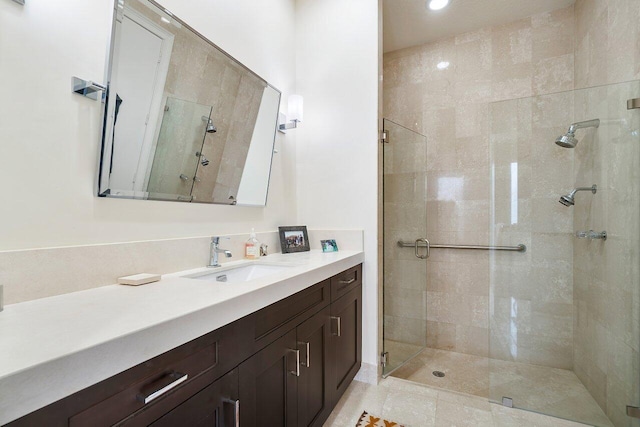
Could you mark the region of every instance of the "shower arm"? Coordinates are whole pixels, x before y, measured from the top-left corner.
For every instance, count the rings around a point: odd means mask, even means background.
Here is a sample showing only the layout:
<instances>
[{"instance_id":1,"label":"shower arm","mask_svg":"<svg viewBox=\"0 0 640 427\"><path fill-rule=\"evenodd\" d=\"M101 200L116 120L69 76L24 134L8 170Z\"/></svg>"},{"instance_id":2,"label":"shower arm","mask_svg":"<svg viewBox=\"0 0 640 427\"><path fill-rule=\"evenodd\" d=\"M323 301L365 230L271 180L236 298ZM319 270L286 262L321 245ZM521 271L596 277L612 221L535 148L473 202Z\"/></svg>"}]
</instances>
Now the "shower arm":
<instances>
[{"instance_id":1,"label":"shower arm","mask_svg":"<svg viewBox=\"0 0 640 427\"><path fill-rule=\"evenodd\" d=\"M577 129L587 128L592 127L598 128L600 124L600 120L598 119L594 119L592 120L584 121L571 124L568 133L574 134Z\"/></svg>"},{"instance_id":2,"label":"shower arm","mask_svg":"<svg viewBox=\"0 0 640 427\"><path fill-rule=\"evenodd\" d=\"M570 194L570 196L574 196L577 192L582 191L590 191L594 194L596 194L597 190L597 186L594 184L593 186L589 187L579 187L574 189Z\"/></svg>"}]
</instances>

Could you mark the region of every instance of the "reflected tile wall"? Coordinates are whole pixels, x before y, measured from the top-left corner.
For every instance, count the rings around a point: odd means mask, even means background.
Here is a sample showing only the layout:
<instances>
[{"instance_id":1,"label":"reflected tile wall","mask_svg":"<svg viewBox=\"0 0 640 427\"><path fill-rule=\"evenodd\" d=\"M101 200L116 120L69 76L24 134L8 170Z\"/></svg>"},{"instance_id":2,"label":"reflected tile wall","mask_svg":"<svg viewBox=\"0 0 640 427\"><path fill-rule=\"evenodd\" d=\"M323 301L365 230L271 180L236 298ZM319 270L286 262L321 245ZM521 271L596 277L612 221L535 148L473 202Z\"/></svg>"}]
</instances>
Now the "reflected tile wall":
<instances>
[{"instance_id":1,"label":"reflected tile wall","mask_svg":"<svg viewBox=\"0 0 640 427\"><path fill-rule=\"evenodd\" d=\"M182 193L190 192L195 201L211 201L217 203L229 204L236 198L254 127L246 123L255 123L265 86L263 82L238 64L230 62L223 52L216 50L185 27L178 28L160 20L159 25L174 35L174 45L164 88L164 96L193 101L210 107L210 116L217 129L217 133L207 133L197 149L190 150L193 159L199 151L210 163L205 167L199 165L195 174L191 166L176 171L167 169L162 178L163 189L174 187ZM158 17L142 3L132 2L127 4L155 22ZM168 145L163 157L175 157L181 155L185 148ZM187 181L180 180L180 173L196 179ZM204 130L204 121L199 123Z\"/></svg>"},{"instance_id":2,"label":"reflected tile wall","mask_svg":"<svg viewBox=\"0 0 640 427\"><path fill-rule=\"evenodd\" d=\"M598 184L598 194L582 194L574 207L575 230L606 230L608 234L607 242L575 239L573 264L574 274L574 368L577 375L616 426L628 426L628 418L624 412L627 404L636 405L640 400L638 393L640 325L639 321L640 263L639 250L640 232L640 139L637 132L640 127L640 117L635 111L626 111L626 99L640 96L640 83L632 82L593 88L576 91L576 119L581 120L598 117L602 120L598 131L588 133L576 148L576 185Z\"/></svg>"},{"instance_id":3,"label":"reflected tile wall","mask_svg":"<svg viewBox=\"0 0 640 427\"><path fill-rule=\"evenodd\" d=\"M384 54L384 116L427 136L428 146L426 159L427 199L426 219L428 236L432 243L484 244L489 243L490 201L491 196L489 150L491 134L490 123L492 102L573 89L574 9L569 7L504 25L487 28L420 46ZM427 270L427 346L483 356L489 355L489 254L438 249L432 251ZM551 164L537 171L534 157L543 154L544 148L533 148L530 142L535 114L540 116L536 123L544 122L546 105L522 104L515 119L520 118L519 132L513 134L495 133L507 139L504 147L512 148L512 141L517 141L520 179L518 183L519 223L501 234L504 244L531 243L533 230L543 239L549 234L569 231L570 219L561 215L563 223L553 226L541 217L550 210L539 201L552 196L543 185L557 178L557 187L563 183L562 167L555 169ZM548 358L562 346L559 337L536 334L535 329L527 337L529 347L548 344ZM496 185L511 188L508 172L511 163L505 163L507 170L495 173L501 180ZM547 362L552 366L566 366L571 350L563 348L561 362ZM566 112L553 106L553 114L560 114L556 121L561 122ZM399 210L395 221L412 226ZM556 322L572 324L570 313ZM443 61L450 62L449 68L440 70L436 65ZM556 130L538 127L534 131L549 134ZM403 155L411 161L423 161L407 152ZM406 262L412 261L413 253L405 248ZM535 306L536 314L547 307L541 302ZM393 230L394 238L401 234L401 230ZM571 299L560 304L571 307ZM516 258L509 252L505 261ZM536 269L530 276L543 275Z\"/></svg>"}]
</instances>

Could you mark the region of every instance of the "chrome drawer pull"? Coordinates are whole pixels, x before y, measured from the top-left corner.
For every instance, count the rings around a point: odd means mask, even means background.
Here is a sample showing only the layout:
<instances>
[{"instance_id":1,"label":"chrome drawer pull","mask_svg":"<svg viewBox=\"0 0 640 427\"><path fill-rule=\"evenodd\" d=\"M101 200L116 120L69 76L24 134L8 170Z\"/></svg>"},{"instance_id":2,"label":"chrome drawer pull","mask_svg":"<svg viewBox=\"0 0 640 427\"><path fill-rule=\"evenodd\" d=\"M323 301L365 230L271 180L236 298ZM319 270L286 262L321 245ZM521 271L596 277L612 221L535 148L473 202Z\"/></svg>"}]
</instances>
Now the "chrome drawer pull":
<instances>
[{"instance_id":1,"label":"chrome drawer pull","mask_svg":"<svg viewBox=\"0 0 640 427\"><path fill-rule=\"evenodd\" d=\"M233 426L235 427L239 427L240 425L240 411L239 413L240 400L238 399L230 399L226 398L222 400L224 401L222 402L232 404L234 405L234 419Z\"/></svg>"},{"instance_id":2,"label":"chrome drawer pull","mask_svg":"<svg viewBox=\"0 0 640 427\"><path fill-rule=\"evenodd\" d=\"M290 349L290 351L295 352L296 356L296 370L294 371L290 371L289 370L290 374L292 374L299 377L300 375L300 351L296 349Z\"/></svg>"},{"instance_id":3,"label":"chrome drawer pull","mask_svg":"<svg viewBox=\"0 0 640 427\"><path fill-rule=\"evenodd\" d=\"M344 280L340 280L339 283L342 284L348 284L346 285L354 283L356 280L355 276L354 278L351 279L346 281Z\"/></svg>"},{"instance_id":4,"label":"chrome drawer pull","mask_svg":"<svg viewBox=\"0 0 640 427\"><path fill-rule=\"evenodd\" d=\"M337 321L337 333L333 335L335 335L339 337L341 336L341 318L338 316L331 316L331 319Z\"/></svg>"},{"instance_id":5,"label":"chrome drawer pull","mask_svg":"<svg viewBox=\"0 0 640 427\"><path fill-rule=\"evenodd\" d=\"M144 388L148 389L151 388L152 391L143 390L137 395L137 399L145 404L150 402L166 393L188 379L188 375L186 374L173 371L169 374L158 381L160 388L152 387L156 383ZM167 383L168 379L171 381Z\"/></svg>"},{"instance_id":6,"label":"chrome drawer pull","mask_svg":"<svg viewBox=\"0 0 640 427\"><path fill-rule=\"evenodd\" d=\"M306 347L306 351L305 362L302 362L302 365L308 368L310 367L310 342L298 342L299 345L303 345Z\"/></svg>"}]
</instances>

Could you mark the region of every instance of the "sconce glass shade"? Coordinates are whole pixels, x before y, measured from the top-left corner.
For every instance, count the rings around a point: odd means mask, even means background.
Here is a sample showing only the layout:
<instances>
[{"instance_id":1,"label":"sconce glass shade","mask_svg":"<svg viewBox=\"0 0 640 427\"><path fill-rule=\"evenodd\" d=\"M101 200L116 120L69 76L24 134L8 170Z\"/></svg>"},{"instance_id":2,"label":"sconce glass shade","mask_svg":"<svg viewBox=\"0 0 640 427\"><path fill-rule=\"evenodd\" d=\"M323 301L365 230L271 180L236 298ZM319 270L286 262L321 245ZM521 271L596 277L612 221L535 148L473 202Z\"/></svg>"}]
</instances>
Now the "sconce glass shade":
<instances>
[{"instance_id":1,"label":"sconce glass shade","mask_svg":"<svg viewBox=\"0 0 640 427\"><path fill-rule=\"evenodd\" d=\"M303 97L300 95L294 95L289 95L288 102L288 120L302 122L303 120Z\"/></svg>"}]
</instances>

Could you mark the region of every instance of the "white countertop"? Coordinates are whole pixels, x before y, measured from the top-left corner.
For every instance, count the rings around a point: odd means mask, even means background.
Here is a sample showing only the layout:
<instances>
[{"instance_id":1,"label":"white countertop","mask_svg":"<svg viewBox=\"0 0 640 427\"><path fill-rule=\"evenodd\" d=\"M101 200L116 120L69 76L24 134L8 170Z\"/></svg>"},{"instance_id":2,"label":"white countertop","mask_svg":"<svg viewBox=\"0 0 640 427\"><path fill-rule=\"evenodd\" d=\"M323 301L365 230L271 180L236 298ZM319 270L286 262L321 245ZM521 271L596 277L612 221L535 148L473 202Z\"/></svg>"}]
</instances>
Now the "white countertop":
<instances>
[{"instance_id":1,"label":"white countertop","mask_svg":"<svg viewBox=\"0 0 640 427\"><path fill-rule=\"evenodd\" d=\"M363 262L365 253L358 251L344 251L329 253L314 251L291 254L273 254L260 259L257 263L286 263L292 266L282 271L243 283L212 282L181 277L175 274L164 275L160 282L139 286L113 285L6 306L0 314L0 425L9 422L185 343ZM246 262L224 263L224 267ZM179 273L197 273L197 269Z\"/></svg>"}]
</instances>

